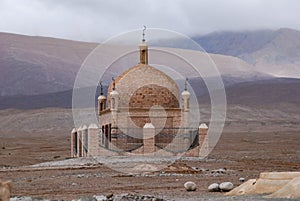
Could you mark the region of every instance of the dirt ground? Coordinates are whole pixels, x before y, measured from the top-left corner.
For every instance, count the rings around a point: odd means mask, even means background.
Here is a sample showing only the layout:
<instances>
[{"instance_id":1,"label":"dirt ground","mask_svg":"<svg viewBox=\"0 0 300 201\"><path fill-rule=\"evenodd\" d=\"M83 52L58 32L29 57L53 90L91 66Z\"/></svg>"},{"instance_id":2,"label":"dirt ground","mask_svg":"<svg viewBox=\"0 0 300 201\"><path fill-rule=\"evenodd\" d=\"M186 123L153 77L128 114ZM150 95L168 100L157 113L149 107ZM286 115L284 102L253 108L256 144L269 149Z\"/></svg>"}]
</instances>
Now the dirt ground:
<instances>
[{"instance_id":1,"label":"dirt ground","mask_svg":"<svg viewBox=\"0 0 300 201\"><path fill-rule=\"evenodd\" d=\"M0 150L0 178L4 180L9 179L13 181L13 189L12 196L29 196L69 200L85 196L127 193L151 194L161 198L167 198L175 200L201 200L199 197L222 196L222 193L211 193L207 191L208 184L229 181L236 186L241 184L238 178L242 177L246 179L257 178L262 171L300 171L300 124L285 122L280 123L271 121L263 123L252 123L246 122L227 123L221 138L212 153L205 160L180 160L163 170L146 174L134 175L117 172L108 168L103 164L83 166L48 168L26 168L26 166L49 161L65 160L70 154L70 141L69 134L65 130L27 132L13 132L9 131L1 133ZM194 181L198 187L195 192L186 192L182 185L187 181ZM211 171L221 168L227 169L224 174L216 174Z\"/></svg>"}]
</instances>

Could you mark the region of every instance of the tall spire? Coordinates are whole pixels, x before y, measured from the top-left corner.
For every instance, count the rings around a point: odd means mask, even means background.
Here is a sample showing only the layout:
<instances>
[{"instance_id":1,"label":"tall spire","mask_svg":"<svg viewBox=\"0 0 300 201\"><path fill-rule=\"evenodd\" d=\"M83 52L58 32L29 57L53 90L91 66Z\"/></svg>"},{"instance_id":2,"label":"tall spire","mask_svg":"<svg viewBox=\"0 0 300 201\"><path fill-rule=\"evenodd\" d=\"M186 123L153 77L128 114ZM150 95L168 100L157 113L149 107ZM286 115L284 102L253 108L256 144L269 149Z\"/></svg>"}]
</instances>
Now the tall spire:
<instances>
[{"instance_id":1,"label":"tall spire","mask_svg":"<svg viewBox=\"0 0 300 201\"><path fill-rule=\"evenodd\" d=\"M187 85L188 79L187 76L185 82L185 86L184 90L187 91Z\"/></svg>"},{"instance_id":2,"label":"tall spire","mask_svg":"<svg viewBox=\"0 0 300 201\"><path fill-rule=\"evenodd\" d=\"M190 101L190 94L188 90L187 91L188 78L186 78L185 82L185 86L184 90L181 94L182 96L182 100L183 112L185 113L183 117L184 118L185 126L186 126L190 125L188 124L189 120L189 114L188 114L190 106L189 107Z\"/></svg>"},{"instance_id":3,"label":"tall spire","mask_svg":"<svg viewBox=\"0 0 300 201\"><path fill-rule=\"evenodd\" d=\"M148 47L146 43L145 37L145 33L146 27L145 25L142 32L142 42L139 46L140 50L140 64L144 64L148 65Z\"/></svg>"},{"instance_id":4,"label":"tall spire","mask_svg":"<svg viewBox=\"0 0 300 201\"><path fill-rule=\"evenodd\" d=\"M146 26L144 24L143 28L144 26L143 31L142 38L142 42L145 42L145 34Z\"/></svg>"},{"instance_id":5,"label":"tall spire","mask_svg":"<svg viewBox=\"0 0 300 201\"><path fill-rule=\"evenodd\" d=\"M113 90L117 89L115 87L115 81L114 77L112 77L113 85L112 91Z\"/></svg>"},{"instance_id":6,"label":"tall spire","mask_svg":"<svg viewBox=\"0 0 300 201\"><path fill-rule=\"evenodd\" d=\"M101 79L99 82L100 90L100 95L103 95L103 87Z\"/></svg>"}]
</instances>

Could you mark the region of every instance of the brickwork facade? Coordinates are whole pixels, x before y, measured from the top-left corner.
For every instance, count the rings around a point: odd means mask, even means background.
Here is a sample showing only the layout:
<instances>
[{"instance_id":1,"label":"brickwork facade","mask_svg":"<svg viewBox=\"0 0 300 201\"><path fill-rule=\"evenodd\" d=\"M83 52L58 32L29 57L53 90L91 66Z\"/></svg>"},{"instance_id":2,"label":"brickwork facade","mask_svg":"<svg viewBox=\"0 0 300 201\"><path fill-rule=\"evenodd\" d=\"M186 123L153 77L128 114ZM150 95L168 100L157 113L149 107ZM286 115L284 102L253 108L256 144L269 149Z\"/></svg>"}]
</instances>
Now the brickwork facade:
<instances>
[{"instance_id":1,"label":"brickwork facade","mask_svg":"<svg viewBox=\"0 0 300 201\"><path fill-rule=\"evenodd\" d=\"M129 69L116 78L109 86L107 96L101 94L98 99L98 104L99 126L95 125L83 126L72 131L71 140L71 157L83 157L109 154L110 155L123 155L140 154L149 155L154 154L175 155L179 154L178 150L188 150L192 141L190 132L187 128L189 127L189 103L190 93L186 90L180 95L179 89L174 80L164 73L157 69L148 65L148 46L144 43L140 45L140 64ZM205 134L208 131L203 129L199 131L199 138L198 146L188 152L188 155L199 156L200 147L205 139ZM181 131L180 137L175 136L178 131ZM180 96L183 100L180 106ZM180 130L180 128L186 128L186 130ZM164 146L169 149L164 150ZM168 145L175 141L176 143Z\"/></svg>"}]
</instances>

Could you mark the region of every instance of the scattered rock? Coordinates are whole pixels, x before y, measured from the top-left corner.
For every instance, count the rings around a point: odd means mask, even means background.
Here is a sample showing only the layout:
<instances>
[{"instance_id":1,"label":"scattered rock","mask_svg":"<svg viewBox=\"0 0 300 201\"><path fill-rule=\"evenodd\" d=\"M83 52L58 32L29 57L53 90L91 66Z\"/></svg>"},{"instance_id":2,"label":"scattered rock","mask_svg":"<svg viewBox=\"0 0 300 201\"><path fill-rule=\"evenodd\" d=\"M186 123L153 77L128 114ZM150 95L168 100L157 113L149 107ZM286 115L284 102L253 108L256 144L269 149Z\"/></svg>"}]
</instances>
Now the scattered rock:
<instances>
[{"instance_id":1,"label":"scattered rock","mask_svg":"<svg viewBox=\"0 0 300 201\"><path fill-rule=\"evenodd\" d=\"M85 174L81 174L77 175L77 178L84 178L85 176Z\"/></svg>"},{"instance_id":2,"label":"scattered rock","mask_svg":"<svg viewBox=\"0 0 300 201\"><path fill-rule=\"evenodd\" d=\"M195 191L197 187L197 186L194 182L190 181L189 181L185 183L184 186L187 191Z\"/></svg>"},{"instance_id":3,"label":"scattered rock","mask_svg":"<svg viewBox=\"0 0 300 201\"><path fill-rule=\"evenodd\" d=\"M115 201L165 201L164 199L155 197L155 196L150 195L146 195L130 194L123 194L121 195L117 195L114 200Z\"/></svg>"},{"instance_id":4,"label":"scattered rock","mask_svg":"<svg viewBox=\"0 0 300 201\"><path fill-rule=\"evenodd\" d=\"M134 177L134 174L130 173L126 174L118 174L111 176L114 177Z\"/></svg>"},{"instance_id":5,"label":"scattered rock","mask_svg":"<svg viewBox=\"0 0 300 201\"><path fill-rule=\"evenodd\" d=\"M106 201L107 199L107 197L103 195L98 195L100 196L92 196L98 201Z\"/></svg>"},{"instance_id":6,"label":"scattered rock","mask_svg":"<svg viewBox=\"0 0 300 201\"><path fill-rule=\"evenodd\" d=\"M30 201L34 200L30 197L24 197L18 196L20 197L16 197L10 198L10 201Z\"/></svg>"},{"instance_id":7,"label":"scattered rock","mask_svg":"<svg viewBox=\"0 0 300 201\"><path fill-rule=\"evenodd\" d=\"M227 171L223 168L219 168L221 169L212 170L211 173L214 174L225 174L226 172Z\"/></svg>"},{"instance_id":8,"label":"scattered rock","mask_svg":"<svg viewBox=\"0 0 300 201\"><path fill-rule=\"evenodd\" d=\"M108 199L113 198L113 193L110 193L106 195L107 200Z\"/></svg>"},{"instance_id":9,"label":"scattered rock","mask_svg":"<svg viewBox=\"0 0 300 201\"><path fill-rule=\"evenodd\" d=\"M70 184L73 186L77 186L79 184L75 183Z\"/></svg>"},{"instance_id":10,"label":"scattered rock","mask_svg":"<svg viewBox=\"0 0 300 201\"><path fill-rule=\"evenodd\" d=\"M98 201L95 197L91 197L87 196L88 197L82 197L78 200L76 201Z\"/></svg>"},{"instance_id":11,"label":"scattered rock","mask_svg":"<svg viewBox=\"0 0 300 201\"><path fill-rule=\"evenodd\" d=\"M165 199L156 197L152 195L148 195L130 194L132 193L127 194L115 195L115 196L111 193L107 195L100 195L88 196L80 197L82 198L71 200L74 201L165 201ZM14 197L10 198L10 201L64 201L62 200L52 200L40 198L33 197L19 196L18 197Z\"/></svg>"},{"instance_id":12,"label":"scattered rock","mask_svg":"<svg viewBox=\"0 0 300 201\"><path fill-rule=\"evenodd\" d=\"M201 169L197 167L190 167L194 170L197 171L201 171Z\"/></svg>"},{"instance_id":13,"label":"scattered rock","mask_svg":"<svg viewBox=\"0 0 300 201\"><path fill-rule=\"evenodd\" d=\"M233 183L229 182L224 182L219 185L220 190L224 191L225 192L232 190L234 188Z\"/></svg>"},{"instance_id":14,"label":"scattered rock","mask_svg":"<svg viewBox=\"0 0 300 201\"><path fill-rule=\"evenodd\" d=\"M239 178L240 183L241 182L244 182L245 180L245 178L241 178L243 177Z\"/></svg>"},{"instance_id":15,"label":"scattered rock","mask_svg":"<svg viewBox=\"0 0 300 201\"><path fill-rule=\"evenodd\" d=\"M21 196L16 196L18 197L13 197L8 200L11 201L51 201L50 199L46 199L37 197ZM52 200L55 201L65 201L63 200ZM91 199L89 199L89 201L94 201Z\"/></svg>"},{"instance_id":16,"label":"scattered rock","mask_svg":"<svg viewBox=\"0 0 300 201\"><path fill-rule=\"evenodd\" d=\"M214 183L210 185L209 186L208 188L209 192L219 192L220 191L219 184L218 183Z\"/></svg>"},{"instance_id":17,"label":"scattered rock","mask_svg":"<svg viewBox=\"0 0 300 201\"><path fill-rule=\"evenodd\" d=\"M194 171L203 172L209 171L209 169L202 168L196 167L191 167Z\"/></svg>"}]
</instances>

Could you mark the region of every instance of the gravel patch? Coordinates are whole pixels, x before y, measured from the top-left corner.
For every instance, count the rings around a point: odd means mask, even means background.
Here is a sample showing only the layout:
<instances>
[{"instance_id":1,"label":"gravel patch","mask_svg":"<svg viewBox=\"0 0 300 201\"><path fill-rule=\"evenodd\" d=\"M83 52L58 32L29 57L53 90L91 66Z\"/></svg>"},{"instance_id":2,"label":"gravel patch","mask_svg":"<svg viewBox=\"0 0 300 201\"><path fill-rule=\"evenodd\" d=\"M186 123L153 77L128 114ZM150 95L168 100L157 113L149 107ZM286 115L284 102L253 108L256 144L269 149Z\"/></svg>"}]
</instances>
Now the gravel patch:
<instances>
[{"instance_id":1,"label":"gravel patch","mask_svg":"<svg viewBox=\"0 0 300 201\"><path fill-rule=\"evenodd\" d=\"M128 201L299 201L299 199L291 199L269 198L265 198L262 196L209 196L193 197L195 196L187 197L181 197L171 198L163 197L159 197L152 195L144 195L129 193L125 193L127 194L110 195L112 196L102 195L98 195L82 197L77 199L72 200L75 201ZM10 201L64 201L62 200L52 200L40 198L17 196L19 197L16 197L10 198Z\"/></svg>"}]
</instances>

